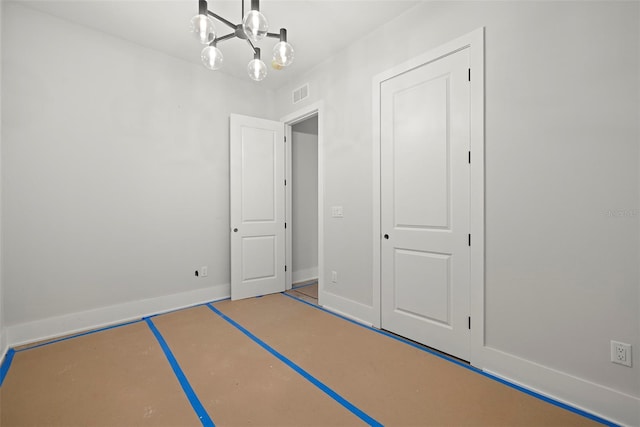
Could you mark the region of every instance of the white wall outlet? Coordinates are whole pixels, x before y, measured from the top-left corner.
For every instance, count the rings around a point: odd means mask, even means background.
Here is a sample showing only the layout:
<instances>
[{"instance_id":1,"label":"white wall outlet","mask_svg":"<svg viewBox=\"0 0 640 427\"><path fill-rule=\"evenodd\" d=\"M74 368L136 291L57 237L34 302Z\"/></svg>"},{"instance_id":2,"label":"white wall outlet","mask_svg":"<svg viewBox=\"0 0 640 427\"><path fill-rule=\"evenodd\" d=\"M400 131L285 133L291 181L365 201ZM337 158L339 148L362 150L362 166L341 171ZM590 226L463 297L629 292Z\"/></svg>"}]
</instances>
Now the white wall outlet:
<instances>
[{"instance_id":1,"label":"white wall outlet","mask_svg":"<svg viewBox=\"0 0 640 427\"><path fill-rule=\"evenodd\" d=\"M331 274L331 282L333 283L337 283L338 280L338 276L336 271L332 271Z\"/></svg>"},{"instance_id":2,"label":"white wall outlet","mask_svg":"<svg viewBox=\"0 0 640 427\"><path fill-rule=\"evenodd\" d=\"M629 344L611 340L611 362L619 364L630 367L632 366L632 362L631 345Z\"/></svg>"},{"instance_id":3,"label":"white wall outlet","mask_svg":"<svg viewBox=\"0 0 640 427\"><path fill-rule=\"evenodd\" d=\"M208 275L208 267L206 266L202 266L201 269L200 276L203 277L207 277Z\"/></svg>"},{"instance_id":4,"label":"white wall outlet","mask_svg":"<svg viewBox=\"0 0 640 427\"><path fill-rule=\"evenodd\" d=\"M332 217L337 218L342 218L343 216L343 207L341 206L333 206L332 209Z\"/></svg>"}]
</instances>

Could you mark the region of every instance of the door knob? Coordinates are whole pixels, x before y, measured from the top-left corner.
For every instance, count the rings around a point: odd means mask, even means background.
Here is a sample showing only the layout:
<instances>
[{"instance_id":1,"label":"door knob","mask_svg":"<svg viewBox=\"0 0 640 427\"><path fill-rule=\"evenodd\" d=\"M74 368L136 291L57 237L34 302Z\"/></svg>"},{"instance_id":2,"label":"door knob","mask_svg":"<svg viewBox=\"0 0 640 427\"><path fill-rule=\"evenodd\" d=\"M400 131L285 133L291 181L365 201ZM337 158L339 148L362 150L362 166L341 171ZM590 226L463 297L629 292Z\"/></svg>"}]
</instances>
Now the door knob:
<instances>
[{"instance_id":1,"label":"door knob","mask_svg":"<svg viewBox=\"0 0 640 427\"><path fill-rule=\"evenodd\" d=\"M384 234L384 238L387 239L389 239L389 235L388 234Z\"/></svg>"},{"instance_id":2,"label":"door knob","mask_svg":"<svg viewBox=\"0 0 640 427\"><path fill-rule=\"evenodd\" d=\"M238 228L234 228L233 230L234 232L238 232Z\"/></svg>"}]
</instances>

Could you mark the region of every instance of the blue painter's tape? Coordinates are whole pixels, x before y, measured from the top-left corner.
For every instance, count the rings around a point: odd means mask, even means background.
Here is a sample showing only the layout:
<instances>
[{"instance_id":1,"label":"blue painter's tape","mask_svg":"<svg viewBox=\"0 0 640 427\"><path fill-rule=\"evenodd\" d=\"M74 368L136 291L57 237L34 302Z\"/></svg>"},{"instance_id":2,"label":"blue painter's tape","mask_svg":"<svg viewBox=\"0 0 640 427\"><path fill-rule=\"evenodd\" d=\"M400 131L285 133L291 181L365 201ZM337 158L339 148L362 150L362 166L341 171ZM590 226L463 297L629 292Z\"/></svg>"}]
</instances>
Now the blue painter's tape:
<instances>
[{"instance_id":1,"label":"blue painter's tape","mask_svg":"<svg viewBox=\"0 0 640 427\"><path fill-rule=\"evenodd\" d=\"M7 352L1 365L0 366L0 387L1 387L8 372L12 362L15 352L11 347Z\"/></svg>"},{"instance_id":2,"label":"blue painter's tape","mask_svg":"<svg viewBox=\"0 0 640 427\"><path fill-rule=\"evenodd\" d=\"M181 386L184 392L204 427L214 427L215 425L204 408L191 386L189 382L170 349L168 345L157 328L155 326L150 318L144 318L145 321L153 333L159 343Z\"/></svg>"},{"instance_id":3,"label":"blue painter's tape","mask_svg":"<svg viewBox=\"0 0 640 427\"><path fill-rule=\"evenodd\" d=\"M331 311L289 294L283 293L281 294L285 296L319 310L327 313L351 323L369 330L376 333L383 335L411 346L415 348L433 355L465 368L465 369L469 369L478 373L482 373L482 371L470 365L430 349L414 342L408 340L396 335L394 335L383 330L377 329L347 317Z\"/></svg>"},{"instance_id":4,"label":"blue painter's tape","mask_svg":"<svg viewBox=\"0 0 640 427\"><path fill-rule=\"evenodd\" d=\"M26 347L15 351L17 352L21 352L41 347L60 342L83 336L89 335L100 332L121 327L141 322L141 318L136 320L127 322L109 326L85 332L80 333L62 338L31 346L32 347Z\"/></svg>"},{"instance_id":5,"label":"blue painter's tape","mask_svg":"<svg viewBox=\"0 0 640 427\"><path fill-rule=\"evenodd\" d=\"M543 395L481 370L477 368L413 342L385 331L367 325L333 312L324 308L310 303L304 300L288 294L282 293L285 296L337 317L374 332L388 337L445 360L452 363L524 393L561 408L610 427L620 427L619 425L610 421L593 414Z\"/></svg>"},{"instance_id":6,"label":"blue painter's tape","mask_svg":"<svg viewBox=\"0 0 640 427\"><path fill-rule=\"evenodd\" d=\"M313 384L339 403L348 410L371 426L382 426L382 424L368 415L310 374L302 368L290 360L273 348L235 321L210 304L206 304L209 308L223 319L235 327L263 348Z\"/></svg>"}]
</instances>

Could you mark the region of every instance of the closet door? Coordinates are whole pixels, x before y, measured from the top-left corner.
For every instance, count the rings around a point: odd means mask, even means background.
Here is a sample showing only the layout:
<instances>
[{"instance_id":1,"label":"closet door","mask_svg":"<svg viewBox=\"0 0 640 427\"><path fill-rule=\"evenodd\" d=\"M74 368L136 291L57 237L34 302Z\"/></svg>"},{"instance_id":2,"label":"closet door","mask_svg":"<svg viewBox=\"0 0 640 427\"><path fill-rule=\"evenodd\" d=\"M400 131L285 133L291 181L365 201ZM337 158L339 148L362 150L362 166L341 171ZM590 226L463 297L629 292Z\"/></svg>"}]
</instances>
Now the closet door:
<instances>
[{"instance_id":1,"label":"closet door","mask_svg":"<svg viewBox=\"0 0 640 427\"><path fill-rule=\"evenodd\" d=\"M400 74L382 82L380 90L381 136L381 225L383 237L381 248L381 324L383 328L465 360L469 360L470 336L468 327L469 305L469 270L470 266L469 225L470 173L468 159L470 143L470 84L468 80L469 49L463 49Z\"/></svg>"}]
</instances>

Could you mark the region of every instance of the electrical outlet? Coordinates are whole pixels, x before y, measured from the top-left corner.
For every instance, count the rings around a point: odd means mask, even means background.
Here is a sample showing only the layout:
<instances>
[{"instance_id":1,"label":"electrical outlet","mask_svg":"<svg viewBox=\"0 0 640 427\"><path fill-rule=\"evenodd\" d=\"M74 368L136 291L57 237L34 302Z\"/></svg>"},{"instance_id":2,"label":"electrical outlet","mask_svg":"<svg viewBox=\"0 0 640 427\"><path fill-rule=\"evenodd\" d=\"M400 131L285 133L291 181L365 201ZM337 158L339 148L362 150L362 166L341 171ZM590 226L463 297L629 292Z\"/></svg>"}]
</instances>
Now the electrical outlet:
<instances>
[{"instance_id":1,"label":"electrical outlet","mask_svg":"<svg viewBox=\"0 0 640 427\"><path fill-rule=\"evenodd\" d=\"M630 367L632 366L632 362L631 345L629 344L611 340L611 362L619 364Z\"/></svg>"},{"instance_id":2,"label":"electrical outlet","mask_svg":"<svg viewBox=\"0 0 640 427\"><path fill-rule=\"evenodd\" d=\"M207 277L208 275L208 268L207 266L203 266L202 268L201 266L201 274L199 274L203 277Z\"/></svg>"},{"instance_id":3,"label":"electrical outlet","mask_svg":"<svg viewBox=\"0 0 640 427\"><path fill-rule=\"evenodd\" d=\"M333 206L332 209L332 217L337 218L343 218L343 207L341 206Z\"/></svg>"},{"instance_id":4,"label":"electrical outlet","mask_svg":"<svg viewBox=\"0 0 640 427\"><path fill-rule=\"evenodd\" d=\"M338 279L338 276L336 271L332 271L331 274L331 280L333 283L337 283Z\"/></svg>"}]
</instances>

